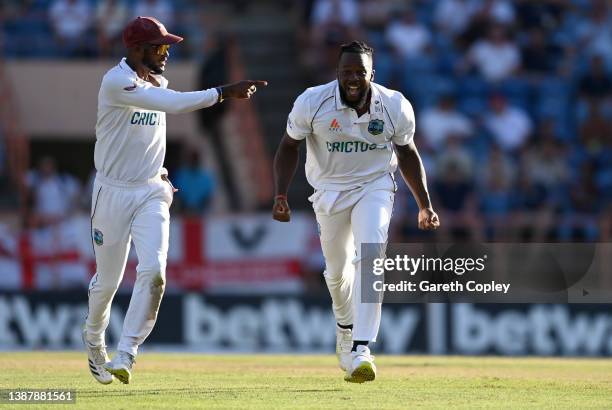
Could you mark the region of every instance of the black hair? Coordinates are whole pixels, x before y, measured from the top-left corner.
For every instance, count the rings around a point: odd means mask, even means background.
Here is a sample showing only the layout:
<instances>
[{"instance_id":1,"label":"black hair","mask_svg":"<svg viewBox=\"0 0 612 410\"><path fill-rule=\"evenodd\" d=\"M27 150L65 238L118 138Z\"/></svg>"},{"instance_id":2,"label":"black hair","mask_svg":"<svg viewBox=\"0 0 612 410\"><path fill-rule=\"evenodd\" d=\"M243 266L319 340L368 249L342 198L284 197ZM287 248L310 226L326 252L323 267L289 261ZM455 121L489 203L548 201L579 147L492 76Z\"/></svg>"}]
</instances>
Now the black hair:
<instances>
[{"instance_id":1,"label":"black hair","mask_svg":"<svg viewBox=\"0 0 612 410\"><path fill-rule=\"evenodd\" d=\"M344 53L351 53L364 54L369 55L371 59L373 56L374 49L368 45L364 42L360 41L352 41L351 43L343 44L340 47L339 59Z\"/></svg>"}]
</instances>

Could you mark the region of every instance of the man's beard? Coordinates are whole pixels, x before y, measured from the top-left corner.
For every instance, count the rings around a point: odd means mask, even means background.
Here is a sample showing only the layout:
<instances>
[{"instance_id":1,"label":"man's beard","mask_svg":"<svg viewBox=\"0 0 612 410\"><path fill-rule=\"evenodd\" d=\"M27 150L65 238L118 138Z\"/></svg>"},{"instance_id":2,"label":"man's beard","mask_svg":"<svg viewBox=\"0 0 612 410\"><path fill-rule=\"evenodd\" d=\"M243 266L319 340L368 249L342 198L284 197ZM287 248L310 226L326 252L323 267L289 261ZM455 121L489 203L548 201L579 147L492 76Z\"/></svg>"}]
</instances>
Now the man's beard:
<instances>
[{"instance_id":1,"label":"man's beard","mask_svg":"<svg viewBox=\"0 0 612 410\"><path fill-rule=\"evenodd\" d=\"M160 75L163 74L163 70L162 67L156 66L153 62L147 61L143 61L144 65L152 71L150 72L156 75Z\"/></svg>"},{"instance_id":2,"label":"man's beard","mask_svg":"<svg viewBox=\"0 0 612 410\"><path fill-rule=\"evenodd\" d=\"M356 108L363 107L367 101L369 95L370 89L369 87L365 90L362 93L359 99L355 102L349 101L343 88L339 86L340 96L343 103L347 106L352 108Z\"/></svg>"}]
</instances>

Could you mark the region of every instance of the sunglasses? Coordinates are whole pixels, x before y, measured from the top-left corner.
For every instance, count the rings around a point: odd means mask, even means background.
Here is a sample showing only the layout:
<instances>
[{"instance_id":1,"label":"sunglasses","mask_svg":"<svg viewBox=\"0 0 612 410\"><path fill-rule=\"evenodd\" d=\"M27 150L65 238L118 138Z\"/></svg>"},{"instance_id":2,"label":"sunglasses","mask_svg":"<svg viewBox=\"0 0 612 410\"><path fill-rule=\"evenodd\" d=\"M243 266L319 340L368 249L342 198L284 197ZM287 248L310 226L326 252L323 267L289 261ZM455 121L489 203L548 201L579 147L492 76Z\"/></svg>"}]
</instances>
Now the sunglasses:
<instances>
[{"instance_id":1,"label":"sunglasses","mask_svg":"<svg viewBox=\"0 0 612 410\"><path fill-rule=\"evenodd\" d=\"M147 46L152 49L155 53L156 54L161 56L166 54L170 48L170 45L158 45L148 44Z\"/></svg>"}]
</instances>

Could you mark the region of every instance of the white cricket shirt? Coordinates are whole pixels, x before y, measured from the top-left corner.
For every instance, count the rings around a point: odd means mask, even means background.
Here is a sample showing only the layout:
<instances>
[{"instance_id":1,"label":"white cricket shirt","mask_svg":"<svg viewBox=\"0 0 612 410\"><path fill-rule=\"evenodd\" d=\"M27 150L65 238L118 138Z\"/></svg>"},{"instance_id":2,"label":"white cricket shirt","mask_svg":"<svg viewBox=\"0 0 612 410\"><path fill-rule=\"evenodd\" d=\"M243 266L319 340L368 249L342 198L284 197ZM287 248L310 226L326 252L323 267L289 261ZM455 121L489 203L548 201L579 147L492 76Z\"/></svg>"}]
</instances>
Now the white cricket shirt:
<instances>
[{"instance_id":1,"label":"white cricket shirt","mask_svg":"<svg viewBox=\"0 0 612 410\"><path fill-rule=\"evenodd\" d=\"M307 146L306 175L309 183L317 190L345 191L360 187L396 170L397 166L397 159L392 144L403 145L410 143L414 135L415 127L414 113L410 102L399 92L388 89L376 83L371 83L372 94L369 112L359 117L355 110L345 105L341 99L337 80L326 84L306 89L296 100L288 119L287 134L292 138L298 140L306 139Z\"/></svg>"},{"instance_id":2,"label":"white cricket shirt","mask_svg":"<svg viewBox=\"0 0 612 410\"><path fill-rule=\"evenodd\" d=\"M184 113L214 105L219 97L216 89L190 92L179 92L167 89L168 81L162 76L155 76L161 86L156 87L138 77L123 58L119 64L108 71L103 78L98 97L98 107L94 159L96 170L105 177L116 181L132 183L144 182L159 175L163 166L166 148L166 120L165 113Z\"/></svg>"}]
</instances>

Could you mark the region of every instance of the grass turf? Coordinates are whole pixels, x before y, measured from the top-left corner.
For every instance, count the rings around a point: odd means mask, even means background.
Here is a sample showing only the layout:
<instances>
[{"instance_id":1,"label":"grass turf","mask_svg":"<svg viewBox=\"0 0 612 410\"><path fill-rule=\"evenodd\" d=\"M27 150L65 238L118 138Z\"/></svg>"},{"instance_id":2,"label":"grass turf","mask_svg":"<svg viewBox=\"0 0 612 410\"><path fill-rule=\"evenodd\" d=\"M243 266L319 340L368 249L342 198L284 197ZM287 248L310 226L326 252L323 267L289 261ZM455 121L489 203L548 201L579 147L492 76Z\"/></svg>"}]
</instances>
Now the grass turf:
<instances>
[{"instance_id":1,"label":"grass turf","mask_svg":"<svg viewBox=\"0 0 612 410\"><path fill-rule=\"evenodd\" d=\"M371 409L443 408L612 408L612 359L597 359L389 356L376 357L379 372L374 382L358 385L344 382L333 355L245 355L143 354L139 356L131 385L123 385L116 381L110 386L99 385L89 374L84 353L72 352L38 352L34 353L0 353L0 389L31 388L76 389L77 405L14 405L0 404L0 410L6 408L99 409L217 409L330 408Z\"/></svg>"}]
</instances>

